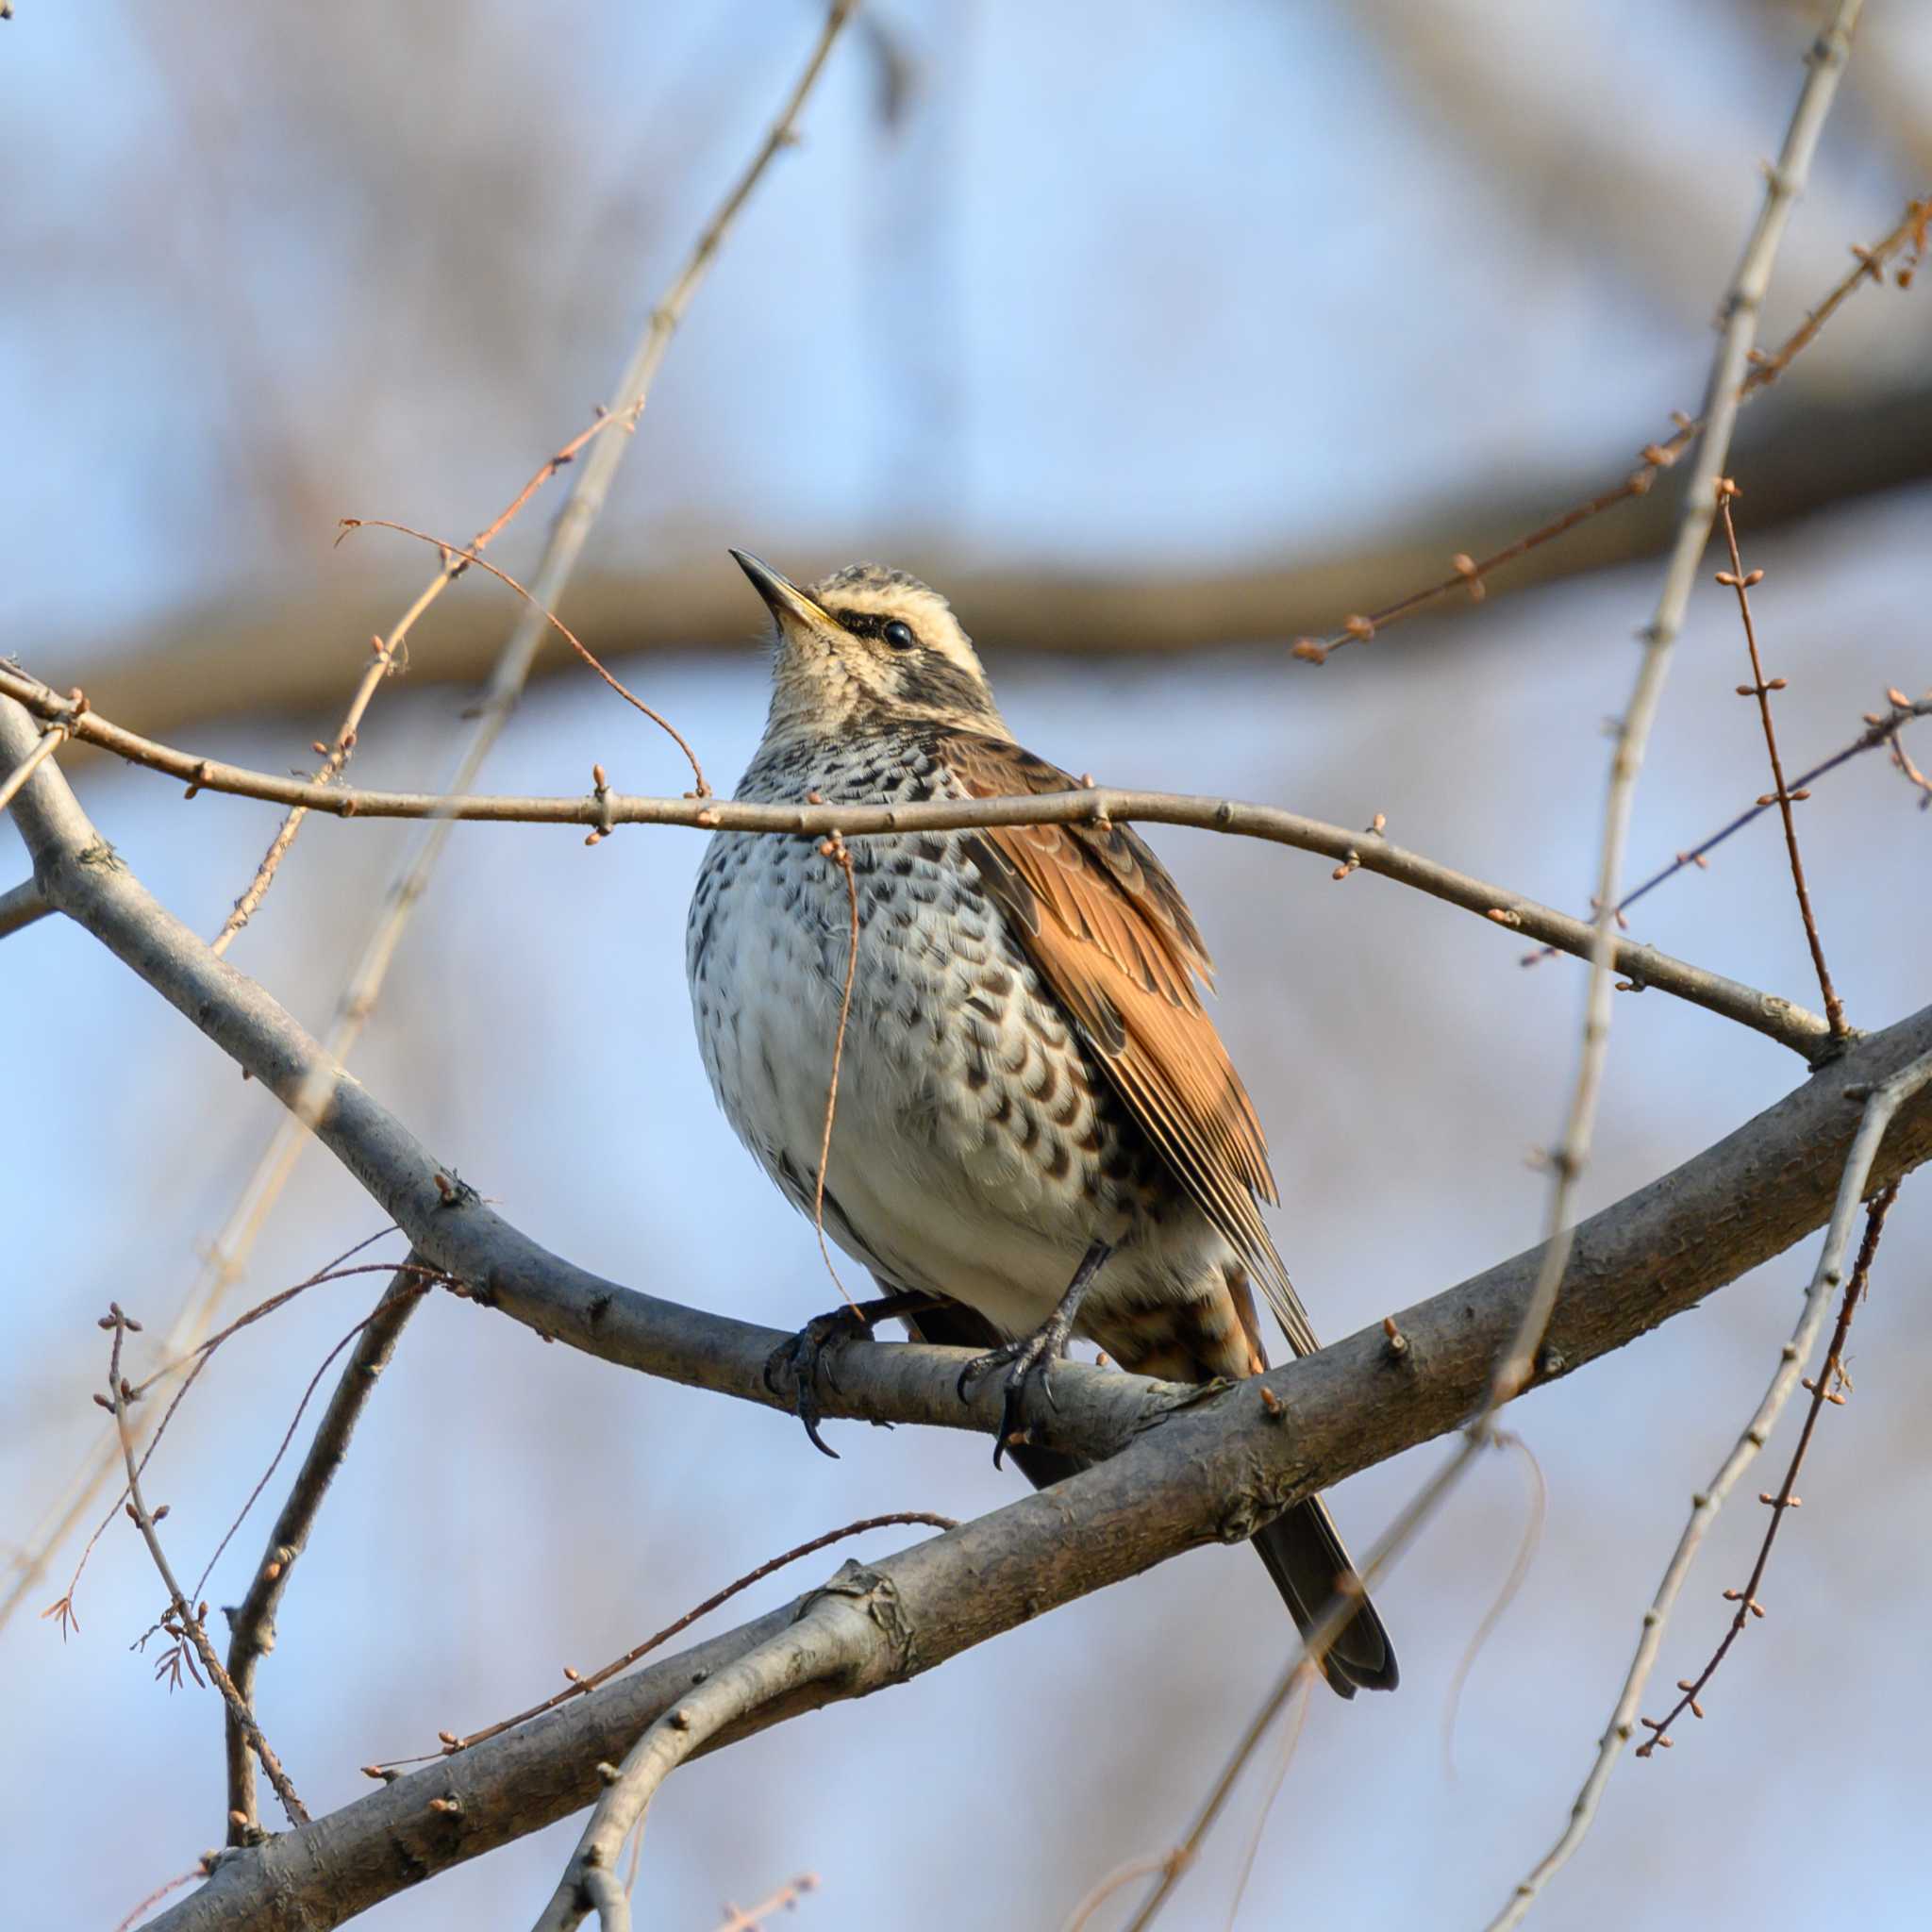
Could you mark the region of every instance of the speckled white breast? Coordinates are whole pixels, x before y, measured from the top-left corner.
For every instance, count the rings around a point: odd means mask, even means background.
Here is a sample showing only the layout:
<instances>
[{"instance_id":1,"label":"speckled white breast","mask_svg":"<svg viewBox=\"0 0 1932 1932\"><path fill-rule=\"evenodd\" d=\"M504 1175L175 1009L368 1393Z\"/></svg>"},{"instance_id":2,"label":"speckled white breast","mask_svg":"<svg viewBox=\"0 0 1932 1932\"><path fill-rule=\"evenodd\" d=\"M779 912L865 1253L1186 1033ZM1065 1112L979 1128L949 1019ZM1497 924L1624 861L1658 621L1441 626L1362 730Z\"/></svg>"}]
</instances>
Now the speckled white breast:
<instances>
[{"instance_id":1,"label":"speckled white breast","mask_svg":"<svg viewBox=\"0 0 1932 1932\"><path fill-rule=\"evenodd\" d=\"M1029 1330L1052 1310L1090 1241L1102 1237L1121 1247L1093 1292L1095 1317L1111 1302L1157 1303L1201 1294L1231 1252L1189 1203L1159 1204L1165 1186L1080 1039L1041 984L952 834L851 840L859 908L859 945L826 1180L826 1232L891 1285L951 1295L1014 1333ZM716 1095L733 1128L794 1203L810 1212L852 923L844 873L808 837L720 833L713 835L691 902L686 953L699 1046ZM884 802L961 794L956 782L910 738L841 746L766 743L738 790L740 798Z\"/></svg>"}]
</instances>

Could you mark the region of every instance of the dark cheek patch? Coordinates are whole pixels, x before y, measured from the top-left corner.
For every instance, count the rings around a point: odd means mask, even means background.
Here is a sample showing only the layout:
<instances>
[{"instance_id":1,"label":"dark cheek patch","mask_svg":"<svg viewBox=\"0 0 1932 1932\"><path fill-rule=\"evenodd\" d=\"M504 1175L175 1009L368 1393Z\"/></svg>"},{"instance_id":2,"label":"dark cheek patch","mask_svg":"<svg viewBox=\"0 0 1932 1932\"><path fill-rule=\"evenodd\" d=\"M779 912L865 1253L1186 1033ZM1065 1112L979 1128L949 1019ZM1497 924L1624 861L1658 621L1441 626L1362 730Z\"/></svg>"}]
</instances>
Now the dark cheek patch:
<instances>
[{"instance_id":1,"label":"dark cheek patch","mask_svg":"<svg viewBox=\"0 0 1932 1932\"><path fill-rule=\"evenodd\" d=\"M929 649L909 656L893 666L900 701L909 707L950 711L983 709L984 700L974 680Z\"/></svg>"}]
</instances>

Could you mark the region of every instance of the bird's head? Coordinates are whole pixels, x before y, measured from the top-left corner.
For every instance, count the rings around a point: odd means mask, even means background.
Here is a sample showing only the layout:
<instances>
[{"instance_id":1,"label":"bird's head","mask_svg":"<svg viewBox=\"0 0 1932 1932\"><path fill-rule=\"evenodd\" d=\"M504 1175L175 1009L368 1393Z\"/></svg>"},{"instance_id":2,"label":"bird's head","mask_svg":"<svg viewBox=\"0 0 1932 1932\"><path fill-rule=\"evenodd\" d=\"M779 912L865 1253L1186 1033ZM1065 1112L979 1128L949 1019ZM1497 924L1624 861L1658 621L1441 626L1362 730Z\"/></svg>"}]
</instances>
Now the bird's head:
<instances>
[{"instance_id":1,"label":"bird's head","mask_svg":"<svg viewBox=\"0 0 1932 1932\"><path fill-rule=\"evenodd\" d=\"M802 590L757 558L734 549L731 554L771 610L776 629L772 724L788 727L840 731L914 723L1005 732L974 647L943 597L906 573L873 563L852 564Z\"/></svg>"}]
</instances>

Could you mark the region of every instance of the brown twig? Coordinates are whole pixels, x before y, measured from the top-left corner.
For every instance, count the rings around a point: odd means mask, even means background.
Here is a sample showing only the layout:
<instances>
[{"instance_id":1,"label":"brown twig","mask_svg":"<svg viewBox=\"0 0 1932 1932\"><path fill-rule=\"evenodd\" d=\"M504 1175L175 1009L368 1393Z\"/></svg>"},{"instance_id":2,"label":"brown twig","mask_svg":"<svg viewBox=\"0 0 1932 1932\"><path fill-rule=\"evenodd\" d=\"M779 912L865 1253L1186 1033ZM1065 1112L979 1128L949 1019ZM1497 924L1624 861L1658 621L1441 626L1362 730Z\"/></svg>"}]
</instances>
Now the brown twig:
<instances>
[{"instance_id":1,"label":"brown twig","mask_svg":"<svg viewBox=\"0 0 1932 1932\"><path fill-rule=\"evenodd\" d=\"M1850 743L1800 774L1790 783L1793 796L1850 760L1881 745L1888 747L1894 761L1916 783L1924 787L1932 803L1932 782L1918 772L1904 750L1900 730L1907 722L1932 715L1932 691L1914 701L1894 688L1888 691L1889 713L1864 713L1865 730ZM1674 861L1651 875L1619 901L1617 908L1620 924L1632 906L1689 866L1706 869L1708 854L1772 808L1775 795L1762 798L1695 845L1675 855ZM1546 946L1523 958L1522 964L1528 967L1555 955L1558 948Z\"/></svg>"},{"instance_id":2,"label":"brown twig","mask_svg":"<svg viewBox=\"0 0 1932 1932\"><path fill-rule=\"evenodd\" d=\"M1923 794L1918 802L1921 810L1932 808L1932 779L1916 765L1906 749L1898 728L1904 715L1922 716L1932 710L1932 694L1908 704L1903 693L1894 688L1886 693L1892 709L1884 736L1893 766ZM1876 723L1875 714L1870 714L1867 723Z\"/></svg>"},{"instance_id":3,"label":"brown twig","mask_svg":"<svg viewBox=\"0 0 1932 1932\"><path fill-rule=\"evenodd\" d=\"M1176 1846L1164 1853L1140 1856L1122 1864L1097 1881L1076 1903L1059 1932L1084 1932L1101 1907L1126 1886L1141 1878L1165 1872L1180 1853Z\"/></svg>"},{"instance_id":4,"label":"brown twig","mask_svg":"<svg viewBox=\"0 0 1932 1932\"><path fill-rule=\"evenodd\" d=\"M42 762L53 754L69 735L68 726L55 723L45 728L25 758L18 762L0 781L0 810L4 810Z\"/></svg>"},{"instance_id":5,"label":"brown twig","mask_svg":"<svg viewBox=\"0 0 1932 1932\"><path fill-rule=\"evenodd\" d=\"M307 1824L310 1818L276 1757L246 1707L208 1638L204 1622L206 1607L192 1607L175 1576L159 1540L154 1514L147 1507L141 1488L133 1437L125 1419L133 1390L119 1373L125 1333L137 1327L115 1303L99 1324L112 1331L107 1406L113 1415L127 1476L128 1509L167 1591L175 1642L191 1644L209 1680L216 1685L234 1721L241 1726L259 1759L291 1824Z\"/></svg>"},{"instance_id":6,"label":"brown twig","mask_svg":"<svg viewBox=\"0 0 1932 1932\"><path fill-rule=\"evenodd\" d=\"M1091 824L1096 819L1169 824L1277 843L1328 857L1424 892L1585 959L1595 957L1598 928L1501 887L1460 874L1371 833L1354 831L1276 808L1224 799L1101 787L1066 792L896 805L763 804L709 799L626 797L603 790L581 798L474 797L366 791L322 787L220 763L152 742L90 711L75 731L133 762L231 794L306 802L340 815L590 826L647 824L826 837L836 828L848 840L878 834L1024 824ZM1835 1049L1825 1019L1790 1003L1610 934L1612 963L1629 983L1667 991L1770 1037L1810 1059ZM37 716L63 716L70 702L31 677L0 668L0 696L12 696Z\"/></svg>"},{"instance_id":7,"label":"brown twig","mask_svg":"<svg viewBox=\"0 0 1932 1932\"><path fill-rule=\"evenodd\" d=\"M238 1532L287 1453L308 1406L326 1371L347 1346L369 1330L377 1318L374 1313L357 1324L334 1344L307 1384L289 1424L270 1462L208 1560L195 1587L197 1595L234 1536ZM399 1297L412 1303L435 1285L460 1287L439 1271L405 1263L396 1270L396 1279L403 1284L396 1291Z\"/></svg>"},{"instance_id":8,"label":"brown twig","mask_svg":"<svg viewBox=\"0 0 1932 1932\"><path fill-rule=\"evenodd\" d=\"M1678 1680L1679 1698L1661 1720L1640 1720L1653 1733L1633 1754L1641 1759L1671 1745L1670 1728L1687 1710L1700 1719L1705 1715L1699 1699L1751 1618L1765 1615L1759 1591L1785 1513L1801 1506L1794 1488L1824 1404L1841 1405L1846 1400L1843 1352L1856 1309L1865 1291L1886 1219L1900 1191L1894 1180L1868 1204L1864 1235L1853 1271L1844 1288L1837 1323L1818 1376L1802 1382L1812 1397L1796 1445L1777 1492L1760 1494L1759 1501L1772 1511L1754 1564L1743 1590L1725 1590L1724 1598L1737 1604L1737 1610L1714 1652L1694 1679Z\"/></svg>"},{"instance_id":9,"label":"brown twig","mask_svg":"<svg viewBox=\"0 0 1932 1932\"><path fill-rule=\"evenodd\" d=\"M643 411L646 398L638 394L622 409L613 411L599 404L593 421L543 461L506 508L473 540L472 548L482 551L521 511L532 496L560 470L572 462L589 442L613 426L621 425L626 433L634 429ZM459 562L452 575L460 575L463 565Z\"/></svg>"},{"instance_id":10,"label":"brown twig","mask_svg":"<svg viewBox=\"0 0 1932 1932\"><path fill-rule=\"evenodd\" d=\"M372 1272L389 1272L389 1263L374 1267L343 1267L334 1264L258 1305L182 1357L168 1362L142 1381L131 1385L130 1401L140 1403L159 1382L185 1371L185 1375L143 1449L138 1467L143 1474L174 1418L213 1352L234 1334L271 1314L308 1289L334 1279ZM85 1544L65 1593L41 1613L42 1619L57 1618L63 1635L79 1628L73 1600L93 1549L129 1496L125 1485ZM350 1256L393 1229L384 1229L347 1251Z\"/></svg>"},{"instance_id":11,"label":"brown twig","mask_svg":"<svg viewBox=\"0 0 1932 1932\"><path fill-rule=\"evenodd\" d=\"M1137 1863L1158 1874L1158 1881L1128 1923L1124 1932L1146 1932L1198 1856L1205 1838L1229 1799L1247 1763L1291 1698L1305 1694L1317 1673L1316 1632L1309 1630L1301 1651L1257 1710L1185 1834L1166 1855ZM1071 1923L1079 1926L1107 1893L1135 1873L1132 1865L1096 1890ZM1346 1616L1335 1616L1325 1637L1330 1642L1344 1624ZM1362 1592L1357 1591L1348 1604L1349 1615Z\"/></svg>"},{"instance_id":12,"label":"brown twig","mask_svg":"<svg viewBox=\"0 0 1932 1932\"><path fill-rule=\"evenodd\" d=\"M467 1735L441 1734L441 1752L419 1757L383 1760L367 1768L368 1775L381 1777L396 1765L432 1761L434 1756L449 1757L495 1738L594 1690L739 1594L785 1566L848 1538L887 1526L920 1525L947 1530L958 1527L957 1520L924 1511L903 1511L869 1517L815 1537L756 1567L601 1669L587 1674L567 1668L567 1688L527 1709Z\"/></svg>"},{"instance_id":13,"label":"brown twig","mask_svg":"<svg viewBox=\"0 0 1932 1932\"><path fill-rule=\"evenodd\" d=\"M115 1932L129 1932L151 1908L182 1886L208 1877L210 1874L215 1854L208 1854L189 1870L164 1882L141 1900L124 1918L115 1928Z\"/></svg>"},{"instance_id":14,"label":"brown twig","mask_svg":"<svg viewBox=\"0 0 1932 1932\"><path fill-rule=\"evenodd\" d=\"M231 1613L228 1669L245 1708L253 1711L258 1662L275 1643L275 1619L295 1561L303 1552L322 1503L346 1454L350 1439L378 1378L391 1358L402 1331L430 1284L419 1279L414 1255L394 1275L373 1312L351 1333L359 1337L269 1537L267 1547L242 1604ZM231 1712L226 1740L230 1843L248 1843L258 1825L253 1751Z\"/></svg>"},{"instance_id":15,"label":"brown twig","mask_svg":"<svg viewBox=\"0 0 1932 1932\"><path fill-rule=\"evenodd\" d=\"M858 1305L842 1282L829 1254L824 1221L826 1175L860 940L859 911L853 858L840 832L834 828L819 845L819 853L841 870L849 906L849 951L842 983L814 1188L813 1221L821 1258L838 1291L856 1311Z\"/></svg>"},{"instance_id":16,"label":"brown twig","mask_svg":"<svg viewBox=\"0 0 1932 1932\"><path fill-rule=\"evenodd\" d=\"M713 1932L754 1932L777 1911L792 1909L803 1896L816 1890L821 1882L816 1874L805 1873L787 1882L763 1900L749 1907L740 1908L725 1903L724 1916Z\"/></svg>"},{"instance_id":17,"label":"brown twig","mask_svg":"<svg viewBox=\"0 0 1932 1932\"><path fill-rule=\"evenodd\" d=\"M1346 618L1339 628L1323 638L1298 638L1291 650L1295 659L1319 664L1348 644L1369 642L1382 630L1460 591L1480 602L1486 594L1488 578L1499 570L1612 508L1646 494L1662 471L1674 465L1711 421L1712 405L1707 397L1704 410L1693 418L1675 412L1674 434L1641 448L1640 466L1621 482L1582 502L1480 559L1458 553L1448 575L1376 609ZM1915 260L1925 244L1926 215L1932 208L1932 195L1909 201L1900 221L1871 247L1853 246L1856 263L1807 314L1804 323L1774 352L1750 351L1748 372L1734 392L1734 404L1746 403L1773 384L1810 343L1838 308L1866 281L1883 283L1885 263L1904 250ZM1899 287L1908 287L1910 269L1900 272Z\"/></svg>"},{"instance_id":18,"label":"brown twig","mask_svg":"<svg viewBox=\"0 0 1932 1932\"><path fill-rule=\"evenodd\" d=\"M365 669L332 741L313 747L325 756L311 781L327 784L340 774L355 747L364 714L381 682L407 666L407 640L414 625L447 587L469 567L469 556L455 557L445 550L442 567L412 602L387 638L373 639L373 663ZM596 436L620 420L632 427L644 404L641 397L618 416L600 407L593 422L544 460L503 511L472 540L471 549L479 553L510 524L538 491ZM219 956L258 908L298 832L308 808L297 805L290 809L249 886L239 899L211 947Z\"/></svg>"},{"instance_id":19,"label":"brown twig","mask_svg":"<svg viewBox=\"0 0 1932 1932\"><path fill-rule=\"evenodd\" d=\"M1730 558L1730 570L1718 572L1716 581L1732 589L1737 597L1752 671L1752 683L1738 687L1739 695L1756 697L1774 785L1770 799L1759 798L1760 807L1774 800L1781 813L1795 893L1832 1036L1842 1040L1848 1032L1843 1008L1827 967L1807 883L1795 828L1793 803L1809 796L1807 789L1788 789L1775 734L1770 693L1786 686L1785 678L1765 679L1748 591L1764 577L1762 569L1744 572L1735 529L1732 503L1739 491L1736 483L1726 476L1717 483L1717 500Z\"/></svg>"},{"instance_id":20,"label":"brown twig","mask_svg":"<svg viewBox=\"0 0 1932 1932\"><path fill-rule=\"evenodd\" d=\"M707 798L711 792L694 751L681 734L661 715L621 683L547 606L540 605L531 591L507 572L482 557L478 550L463 548L399 522L379 518L343 518L339 521L341 534L367 526L389 529L431 545L449 557L477 565L514 591L570 644L574 651L607 685L673 739L692 768L696 795Z\"/></svg>"},{"instance_id":21,"label":"brown twig","mask_svg":"<svg viewBox=\"0 0 1932 1932\"><path fill-rule=\"evenodd\" d=\"M427 602L421 598L389 640L378 637L373 640L373 660L359 680L335 736L326 746L319 742L313 748L324 756L310 781L327 785L339 776L353 752L364 715L379 685L398 668L396 656L410 623ZM298 835L308 808L296 805L285 816L248 887L237 900L210 947L218 956L224 953L263 901L277 871Z\"/></svg>"}]
</instances>

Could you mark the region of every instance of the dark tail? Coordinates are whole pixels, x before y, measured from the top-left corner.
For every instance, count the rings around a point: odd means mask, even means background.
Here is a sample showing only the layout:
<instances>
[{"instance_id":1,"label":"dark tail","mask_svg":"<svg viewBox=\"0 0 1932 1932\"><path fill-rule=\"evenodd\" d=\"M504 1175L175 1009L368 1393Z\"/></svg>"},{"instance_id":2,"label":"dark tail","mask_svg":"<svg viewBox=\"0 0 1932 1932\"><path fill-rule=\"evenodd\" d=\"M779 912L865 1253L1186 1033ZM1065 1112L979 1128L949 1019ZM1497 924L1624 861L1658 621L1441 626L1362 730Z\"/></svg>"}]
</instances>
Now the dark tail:
<instances>
[{"instance_id":1,"label":"dark tail","mask_svg":"<svg viewBox=\"0 0 1932 1932\"><path fill-rule=\"evenodd\" d=\"M1254 1538L1252 1541L1300 1630L1306 1634L1331 1598L1341 1578L1354 1568L1330 1514L1320 1498L1309 1498L1291 1508ZM1392 1690L1399 1681L1398 1666L1389 1638L1372 1603L1365 1599L1335 1639L1321 1664L1330 1687L1346 1699L1359 1689Z\"/></svg>"},{"instance_id":2,"label":"dark tail","mask_svg":"<svg viewBox=\"0 0 1932 1932\"><path fill-rule=\"evenodd\" d=\"M1310 1498L1289 1510L1253 1539L1253 1544L1299 1627L1305 1633L1329 1601L1341 1577L1354 1568L1328 1510L1320 1498ZM1336 1639L1320 1667L1332 1689L1346 1699L1358 1689L1393 1690L1398 1684L1398 1669L1391 1642L1373 1604L1365 1600ZM913 1338L938 1345L988 1349L1004 1339L983 1316L962 1305L949 1304L906 1320ZM1035 1488L1047 1488L1088 1466L1080 1459L1055 1450L1018 1444L1007 1453Z\"/></svg>"}]
</instances>

